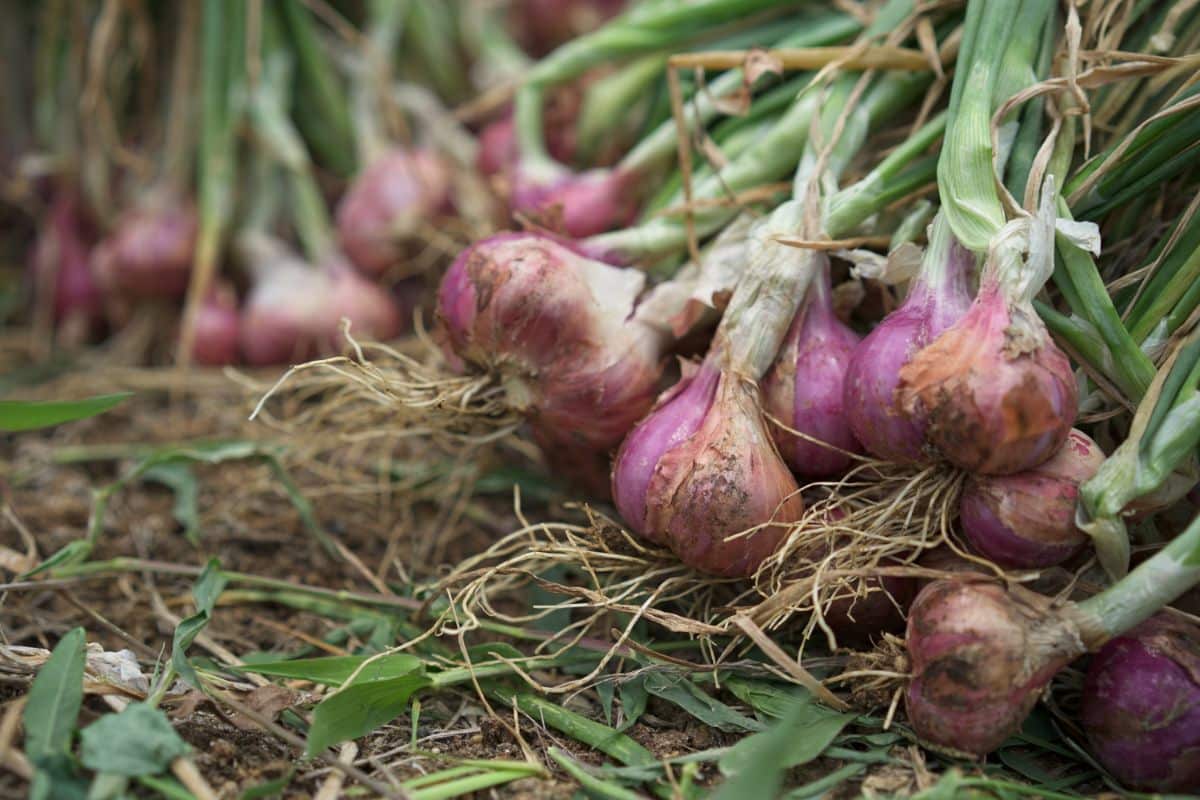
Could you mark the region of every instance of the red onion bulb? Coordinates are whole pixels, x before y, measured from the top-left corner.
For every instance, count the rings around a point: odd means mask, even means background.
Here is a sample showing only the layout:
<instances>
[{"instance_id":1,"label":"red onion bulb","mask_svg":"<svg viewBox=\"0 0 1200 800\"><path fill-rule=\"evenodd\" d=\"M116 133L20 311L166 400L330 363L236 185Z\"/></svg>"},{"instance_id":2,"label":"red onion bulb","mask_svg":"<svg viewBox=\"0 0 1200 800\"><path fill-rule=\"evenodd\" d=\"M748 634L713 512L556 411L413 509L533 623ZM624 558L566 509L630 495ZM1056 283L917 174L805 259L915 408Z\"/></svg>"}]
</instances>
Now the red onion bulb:
<instances>
[{"instance_id":1,"label":"red onion bulb","mask_svg":"<svg viewBox=\"0 0 1200 800\"><path fill-rule=\"evenodd\" d=\"M905 697L909 719L922 740L963 754L982 755L992 751L1018 730L1053 675L1084 650L1078 634L1049 612L1049 600L1033 593L1006 588L996 582L966 576L930 583L921 590L909 611L906 640L913 674Z\"/></svg>"},{"instance_id":2,"label":"red onion bulb","mask_svg":"<svg viewBox=\"0 0 1200 800\"><path fill-rule=\"evenodd\" d=\"M631 316L645 280L642 274L590 260L550 237L529 233L510 233L491 236L464 251L445 274L439 292L438 311L450 348L467 363L499 374L512 405L523 412L545 440L604 454L617 446L637 420L649 410L658 387L666 341L662 332Z\"/></svg>"},{"instance_id":3,"label":"red onion bulb","mask_svg":"<svg viewBox=\"0 0 1200 800\"><path fill-rule=\"evenodd\" d=\"M609 169L594 169L579 173L564 172L550 179L535 178L517 166L510 201L513 211L534 219L544 227L575 239L580 239L602 233L627 224L632 221L637 211L637 196L632 175Z\"/></svg>"},{"instance_id":4,"label":"red onion bulb","mask_svg":"<svg viewBox=\"0 0 1200 800\"><path fill-rule=\"evenodd\" d=\"M1120 781L1130 787L1150 791L1185 793L1200 792L1200 628L1163 611L1126 633L1109 641L1091 661L1084 686L1081 721L1094 755Z\"/></svg>"},{"instance_id":5,"label":"red onion bulb","mask_svg":"<svg viewBox=\"0 0 1200 800\"><path fill-rule=\"evenodd\" d=\"M1031 469L1005 476L973 475L967 482L960 503L960 518L965 535L976 551L1000 566L1021 569L1038 569L1061 563L1080 551L1089 538L1075 526L1075 509L1079 485L1093 476L1106 457L1097 444L1081 432L1072 428L1065 444L1050 460Z\"/></svg>"},{"instance_id":6,"label":"red onion bulb","mask_svg":"<svg viewBox=\"0 0 1200 800\"><path fill-rule=\"evenodd\" d=\"M975 258L935 221L922 271L911 285L904 303L881 322L855 349L846 373L843 405L852 434L875 457L899 463L914 463L927 460L925 449L925 421L914 415L902 413L896 403L901 370L915 354L961 318L971 305L967 282Z\"/></svg>"},{"instance_id":7,"label":"red onion bulb","mask_svg":"<svg viewBox=\"0 0 1200 800\"><path fill-rule=\"evenodd\" d=\"M95 235L80 198L72 189L59 189L54 198L47 217L33 248L31 265L37 287L52 295L53 317L61 337L73 343L82 343L95 333L102 323L104 308L103 293L93 274L89 261Z\"/></svg>"},{"instance_id":8,"label":"red onion bulb","mask_svg":"<svg viewBox=\"0 0 1200 800\"><path fill-rule=\"evenodd\" d=\"M196 312L193 349L193 359L198 364L210 366L221 366L235 363L238 359L240 319L236 294L232 286L220 280L211 290Z\"/></svg>"},{"instance_id":9,"label":"red onion bulb","mask_svg":"<svg viewBox=\"0 0 1200 800\"><path fill-rule=\"evenodd\" d=\"M777 426L772 427L773 436L781 454L796 476L817 479L836 475L848 468L852 457L846 453L861 452L861 447L851 431L844 406L844 385L848 367L860 338L838 319L834 312L827 257L821 256L819 271L787 334L782 347L762 385L765 409L773 416L791 428L833 446L827 447L807 440Z\"/></svg>"},{"instance_id":10,"label":"red onion bulb","mask_svg":"<svg viewBox=\"0 0 1200 800\"><path fill-rule=\"evenodd\" d=\"M378 276L401 262L405 253L405 243L421 222L428 222L451 205L451 173L445 162L433 151L424 149L412 150L396 147L374 160L356 177L339 204L336 215L336 226L340 245L351 261L367 275Z\"/></svg>"},{"instance_id":11,"label":"red onion bulb","mask_svg":"<svg viewBox=\"0 0 1200 800\"><path fill-rule=\"evenodd\" d=\"M800 519L804 506L797 484L774 447L753 386L705 362L683 386L665 395L656 409L634 429L618 453L613 468L613 492L625 520L650 542L665 543L684 563L700 571L726 577L750 576L786 537L788 525Z\"/></svg>"},{"instance_id":12,"label":"red onion bulb","mask_svg":"<svg viewBox=\"0 0 1200 800\"><path fill-rule=\"evenodd\" d=\"M160 196L123 214L110 235L98 246L94 264L103 282L124 293L136 297L181 298L188 288L198 235L198 222L195 209L188 203L176 198Z\"/></svg>"}]
</instances>

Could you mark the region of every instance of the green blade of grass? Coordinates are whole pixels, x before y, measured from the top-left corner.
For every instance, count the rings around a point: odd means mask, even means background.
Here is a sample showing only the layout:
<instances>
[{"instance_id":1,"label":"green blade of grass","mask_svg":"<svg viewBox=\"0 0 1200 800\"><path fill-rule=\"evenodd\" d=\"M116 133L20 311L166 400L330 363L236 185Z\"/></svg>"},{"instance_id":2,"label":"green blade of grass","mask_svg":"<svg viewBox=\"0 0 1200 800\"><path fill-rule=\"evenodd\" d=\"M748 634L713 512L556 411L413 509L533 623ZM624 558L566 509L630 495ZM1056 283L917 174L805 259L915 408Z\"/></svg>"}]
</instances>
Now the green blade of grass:
<instances>
[{"instance_id":1,"label":"green blade of grass","mask_svg":"<svg viewBox=\"0 0 1200 800\"><path fill-rule=\"evenodd\" d=\"M328 657L261 663L239 667L240 671L278 677L306 680L325 685L341 686L370 656L334 656ZM408 653L397 653L374 659L358 673L355 682L360 683L396 678L408 675L423 667L422 659Z\"/></svg>"},{"instance_id":2,"label":"green blade of grass","mask_svg":"<svg viewBox=\"0 0 1200 800\"><path fill-rule=\"evenodd\" d=\"M0 401L0 431L19 432L44 428L92 417L110 410L133 395L127 392L92 397L77 401Z\"/></svg>"}]
</instances>

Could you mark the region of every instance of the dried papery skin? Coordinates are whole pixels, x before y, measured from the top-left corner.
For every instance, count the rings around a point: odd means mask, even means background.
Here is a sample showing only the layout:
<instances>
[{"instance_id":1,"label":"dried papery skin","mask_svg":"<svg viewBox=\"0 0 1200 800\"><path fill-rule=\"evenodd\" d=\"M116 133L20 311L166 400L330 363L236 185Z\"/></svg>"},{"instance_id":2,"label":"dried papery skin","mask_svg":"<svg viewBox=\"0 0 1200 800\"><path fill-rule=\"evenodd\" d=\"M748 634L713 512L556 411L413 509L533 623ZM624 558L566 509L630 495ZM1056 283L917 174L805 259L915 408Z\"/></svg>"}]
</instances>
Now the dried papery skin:
<instances>
[{"instance_id":1,"label":"dried papery skin","mask_svg":"<svg viewBox=\"0 0 1200 800\"><path fill-rule=\"evenodd\" d=\"M547 180L532 177L517 167L510 199L513 211L534 220L547 229L579 239L606 232L632 222L637 212L638 200L631 175L606 169L594 169L579 173L566 173Z\"/></svg>"},{"instance_id":2,"label":"dried papery skin","mask_svg":"<svg viewBox=\"0 0 1200 800\"><path fill-rule=\"evenodd\" d=\"M1068 616L1056 614L1048 598L981 578L963 577L930 583L921 590L909 611L906 639L913 674L905 698L910 722L922 740L942 748L977 757L993 751L1018 729L1055 673L1086 650L1077 627Z\"/></svg>"},{"instance_id":3,"label":"dried papery skin","mask_svg":"<svg viewBox=\"0 0 1200 800\"><path fill-rule=\"evenodd\" d=\"M1008 475L1032 468L1049 459L1065 442L1076 415L1079 396L1069 360L1053 342L1031 308L1007 303L997 283L985 283L968 313L902 368L897 398L903 412L928 419L927 441L948 461L971 472L988 475Z\"/></svg>"},{"instance_id":4,"label":"dried papery skin","mask_svg":"<svg viewBox=\"0 0 1200 800\"><path fill-rule=\"evenodd\" d=\"M376 158L356 177L339 203L336 220L339 243L350 260L367 275L377 276L394 268L402 268L405 255L414 237L419 236L419 229L450 209L452 178L451 169L437 153L426 149L412 150L396 147Z\"/></svg>"},{"instance_id":5,"label":"dried papery skin","mask_svg":"<svg viewBox=\"0 0 1200 800\"><path fill-rule=\"evenodd\" d=\"M779 546L788 533L788 526L801 518L805 507L794 478L777 452L760 409L756 389L729 372L722 372L706 416L694 435L663 454L656 465L646 492L646 537L654 541L663 540L684 563L700 571L724 577L749 577Z\"/></svg>"},{"instance_id":6,"label":"dried papery skin","mask_svg":"<svg viewBox=\"0 0 1200 800\"><path fill-rule=\"evenodd\" d=\"M1085 680L1080 719L1094 755L1117 779L1130 788L1164 792L1200 792L1200 627L1162 611L1135 628L1107 643L1093 658Z\"/></svg>"},{"instance_id":7,"label":"dried papery skin","mask_svg":"<svg viewBox=\"0 0 1200 800\"><path fill-rule=\"evenodd\" d=\"M919 463L931 459L925 448L925 419L901 412L896 402L896 391L900 381L900 371L914 355L959 320L972 304L965 280L974 258L957 244L949 249L944 277L934 285L918 276L902 306L887 316L858 346L852 356L845 378L844 408L853 435L873 456L899 463Z\"/></svg>"},{"instance_id":8,"label":"dried papery skin","mask_svg":"<svg viewBox=\"0 0 1200 800\"><path fill-rule=\"evenodd\" d=\"M800 437L778 426L772 426L772 433L781 454L796 475L814 479L831 477L844 471L852 461L851 453L861 452L862 448L850 429L844 407L844 387L847 370L860 338L836 317L832 307L826 259L822 274L815 278L808 297L794 319L772 368L765 377L762 386L765 410L792 429L833 446L827 447Z\"/></svg>"},{"instance_id":9,"label":"dried papery skin","mask_svg":"<svg viewBox=\"0 0 1200 800\"><path fill-rule=\"evenodd\" d=\"M222 281L213 287L199 308L195 320L195 335L193 347L193 360L198 364L209 366L221 366L235 363L238 359L239 347L240 319L236 294L228 283Z\"/></svg>"},{"instance_id":10,"label":"dried papery skin","mask_svg":"<svg viewBox=\"0 0 1200 800\"><path fill-rule=\"evenodd\" d=\"M97 265L105 283L122 292L138 297L181 298L188 288L198 235L198 221L195 207L181 199L159 195L123 214L110 235L102 243Z\"/></svg>"},{"instance_id":11,"label":"dried papery skin","mask_svg":"<svg viewBox=\"0 0 1200 800\"><path fill-rule=\"evenodd\" d=\"M561 442L573 443L599 453L614 449L633 426L650 408L658 389L666 339L660 331L631 318L645 276L587 259L552 238L536 234L499 234L477 243L460 255L443 279L439 292L439 316L452 351L470 365L496 374L507 391L510 404Z\"/></svg>"},{"instance_id":12,"label":"dried papery skin","mask_svg":"<svg viewBox=\"0 0 1200 800\"><path fill-rule=\"evenodd\" d=\"M700 428L712 405L720 378L720 372L705 363L694 369L660 397L653 411L626 436L614 460L612 475L612 495L618 511L633 531L657 544L665 545L665 539L660 532L650 532L647 527L647 491L658 464L666 453L690 439Z\"/></svg>"},{"instance_id":13,"label":"dried papery skin","mask_svg":"<svg viewBox=\"0 0 1200 800\"><path fill-rule=\"evenodd\" d=\"M1072 429L1064 444L1051 459L1029 470L1005 476L974 475L967 481L960 503L960 518L965 536L977 552L1003 567L1023 569L1043 568L1061 563L1079 552L1089 540L1075 525L1075 511L1079 485L1094 475L1106 457L1097 444L1080 431Z\"/></svg>"}]
</instances>

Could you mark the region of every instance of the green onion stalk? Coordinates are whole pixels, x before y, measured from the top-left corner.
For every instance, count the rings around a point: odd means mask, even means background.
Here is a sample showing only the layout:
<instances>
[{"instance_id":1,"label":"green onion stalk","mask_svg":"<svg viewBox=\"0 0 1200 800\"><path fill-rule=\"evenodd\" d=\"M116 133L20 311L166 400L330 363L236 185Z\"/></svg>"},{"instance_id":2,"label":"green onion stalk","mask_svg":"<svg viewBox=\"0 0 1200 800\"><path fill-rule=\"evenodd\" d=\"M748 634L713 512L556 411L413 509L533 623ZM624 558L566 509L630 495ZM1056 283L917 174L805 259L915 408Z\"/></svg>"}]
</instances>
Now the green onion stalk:
<instances>
[{"instance_id":1,"label":"green onion stalk","mask_svg":"<svg viewBox=\"0 0 1200 800\"><path fill-rule=\"evenodd\" d=\"M760 14L776 15L788 12L799 4L789 2L781 5L763 0L702 0L682 6L668 3L639 6L599 30L564 44L530 69L515 97L513 119L518 157L512 173L511 206L519 213L543 216L552 209L562 208L558 227L576 239L629 222L636 211L636 185L651 165L659 163L674 151L674 131L664 124L648 138L654 142L635 148L613 169L594 169L576 175L549 155L543 131L543 94L550 87L572 79L596 65L622 57L667 51L681 44ZM809 32L804 27L806 41L821 41L838 32L827 15ZM728 77L721 91L741 78Z\"/></svg>"},{"instance_id":2,"label":"green onion stalk","mask_svg":"<svg viewBox=\"0 0 1200 800\"><path fill-rule=\"evenodd\" d=\"M1173 228L1161 240L1162 250L1156 249L1151 253L1149 266L1158 265L1144 280L1127 314L1126 320L1131 336L1140 343L1162 342L1173 336L1194 316L1196 308L1200 306L1200 215L1193 207L1188 214L1182 215Z\"/></svg>"},{"instance_id":3,"label":"green onion stalk","mask_svg":"<svg viewBox=\"0 0 1200 800\"><path fill-rule=\"evenodd\" d=\"M198 159L198 230L194 261L187 293L177 360L182 369L191 363L196 341L196 319L218 271L218 262L233 210L235 139L242 112L239 99L245 87L245 8L231 0L213 0L204 4L200 28L201 88L201 112Z\"/></svg>"},{"instance_id":4,"label":"green onion stalk","mask_svg":"<svg viewBox=\"0 0 1200 800\"><path fill-rule=\"evenodd\" d=\"M1075 523L1093 539L1102 566L1111 577L1118 578L1129 569L1130 547L1124 515L1167 507L1194 486L1198 476L1196 447L1200 444L1200 329L1196 329L1179 341L1172 354L1159 370L1153 383L1138 407L1127 438L1104 463L1092 479L1081 485Z\"/></svg>"}]
</instances>

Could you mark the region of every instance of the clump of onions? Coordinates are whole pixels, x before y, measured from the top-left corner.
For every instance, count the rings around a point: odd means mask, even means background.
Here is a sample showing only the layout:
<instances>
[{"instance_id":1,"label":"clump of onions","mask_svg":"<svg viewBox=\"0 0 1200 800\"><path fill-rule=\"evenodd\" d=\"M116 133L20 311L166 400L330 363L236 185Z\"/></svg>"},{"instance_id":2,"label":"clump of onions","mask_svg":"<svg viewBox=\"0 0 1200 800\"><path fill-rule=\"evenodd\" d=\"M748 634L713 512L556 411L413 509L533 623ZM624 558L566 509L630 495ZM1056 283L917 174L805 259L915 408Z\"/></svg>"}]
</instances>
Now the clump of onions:
<instances>
[{"instance_id":1,"label":"clump of onions","mask_svg":"<svg viewBox=\"0 0 1200 800\"><path fill-rule=\"evenodd\" d=\"M212 287L196 313L194 343L192 352L194 361L198 364L210 366L221 366L235 363L238 359L240 318L236 293L228 282L220 281Z\"/></svg>"},{"instance_id":2,"label":"clump of onions","mask_svg":"<svg viewBox=\"0 0 1200 800\"><path fill-rule=\"evenodd\" d=\"M634 306L644 285L644 275L588 259L554 238L532 233L504 233L479 241L459 255L443 278L438 294L438 313L450 348L461 360L499 376L511 405L523 413L543 440L593 453L608 453L651 406L658 388L668 338L662 330L634 316Z\"/></svg>"},{"instance_id":3,"label":"clump of onions","mask_svg":"<svg viewBox=\"0 0 1200 800\"><path fill-rule=\"evenodd\" d=\"M330 253L320 265L309 265L277 242L253 234L242 238L240 245L244 259L248 260L255 282L243 306L239 337L242 354L247 362L254 365L278 364L310 358L340 349L341 335L340 320L344 317L350 320L352 334L362 338L387 339L399 333L401 321L393 300L385 290L362 277L336 252Z\"/></svg>"},{"instance_id":4,"label":"clump of onions","mask_svg":"<svg viewBox=\"0 0 1200 800\"><path fill-rule=\"evenodd\" d=\"M95 333L103 321L104 295L92 271L89 260L95 235L80 198L72 188L60 188L54 195L48 215L35 243L32 255L31 266L37 290L51 300L54 321L61 339L70 343L82 343Z\"/></svg>"},{"instance_id":5,"label":"clump of onions","mask_svg":"<svg viewBox=\"0 0 1200 800\"><path fill-rule=\"evenodd\" d=\"M198 222L195 208L189 203L174 196L157 194L150 200L122 214L112 232L96 249L94 267L103 283L133 297L179 298L187 291L198 237Z\"/></svg>"},{"instance_id":6,"label":"clump of onions","mask_svg":"<svg viewBox=\"0 0 1200 800\"><path fill-rule=\"evenodd\" d=\"M1077 413L1078 391L1068 357L1055 345L1031 302L1054 268L1053 224L1049 224L1049 239L1026 259L1023 252L1036 244L1022 234L1023 219L1002 229L990 247L980 290L967 314L902 367L897 395L902 412L927 421L926 440L950 463L977 474L1004 475L1028 470L1049 459L1065 442ZM1045 236L1040 219L1031 238Z\"/></svg>"},{"instance_id":7,"label":"clump of onions","mask_svg":"<svg viewBox=\"0 0 1200 800\"><path fill-rule=\"evenodd\" d=\"M965 536L977 552L1003 567L1027 569L1048 567L1063 562L1081 550L1089 538L1075 525L1075 510L1079 485L1093 476L1106 457L1097 444L1082 432L1072 428L1065 443L1051 459L1031 469L1010 475L973 475L966 484L960 503L960 519Z\"/></svg>"},{"instance_id":8,"label":"clump of onions","mask_svg":"<svg viewBox=\"0 0 1200 800\"><path fill-rule=\"evenodd\" d=\"M530 217L543 226L572 238L579 239L605 232L632 222L638 206L638 194L634 189L634 174L612 169L597 168L578 173L557 169L552 176L545 176L518 166L515 173L509 202L514 212Z\"/></svg>"},{"instance_id":9,"label":"clump of onions","mask_svg":"<svg viewBox=\"0 0 1200 800\"><path fill-rule=\"evenodd\" d=\"M394 147L374 159L357 176L339 203L336 215L337 236L343 251L356 266L368 275L377 276L402 263L406 247L421 224L428 223L451 206L451 171L444 160L432 150Z\"/></svg>"},{"instance_id":10,"label":"clump of onions","mask_svg":"<svg viewBox=\"0 0 1200 800\"><path fill-rule=\"evenodd\" d=\"M929 229L930 241L919 273L911 283L904 303L881 322L855 349L846 372L843 403L848 424L854 436L873 456L900 463L917 463L929 458L924 448L926 422L916 415L902 413L897 404L896 394L902 368L923 348L961 318L970 306L969 279L975 258L954 239L948 223L939 215Z\"/></svg>"},{"instance_id":11,"label":"clump of onions","mask_svg":"<svg viewBox=\"0 0 1200 800\"><path fill-rule=\"evenodd\" d=\"M1082 697L1081 722L1095 756L1119 781L1132 788L1151 791L1184 793L1200 791L1200 627L1163 611L1130 631L1109 641L1090 662Z\"/></svg>"},{"instance_id":12,"label":"clump of onions","mask_svg":"<svg viewBox=\"0 0 1200 800\"><path fill-rule=\"evenodd\" d=\"M778 454L764 420L753 385L707 361L661 398L654 411L630 433L617 455L613 471L613 497L622 516L635 531L651 542L667 545L686 564L704 572L727 577L748 577L780 545L789 524L799 519L805 507L794 478ZM733 539L728 537L746 530L750 535Z\"/></svg>"},{"instance_id":13,"label":"clump of onions","mask_svg":"<svg viewBox=\"0 0 1200 800\"><path fill-rule=\"evenodd\" d=\"M828 259L822 254L817 256L819 267L807 296L790 327L780 351L762 384L764 406L768 413L789 427L818 441L811 441L775 425L771 431L782 456L796 475L816 479L833 476L845 470L851 462L852 454L862 449L851 431L844 405L844 385L848 367L860 338L836 317L833 306Z\"/></svg>"}]
</instances>

